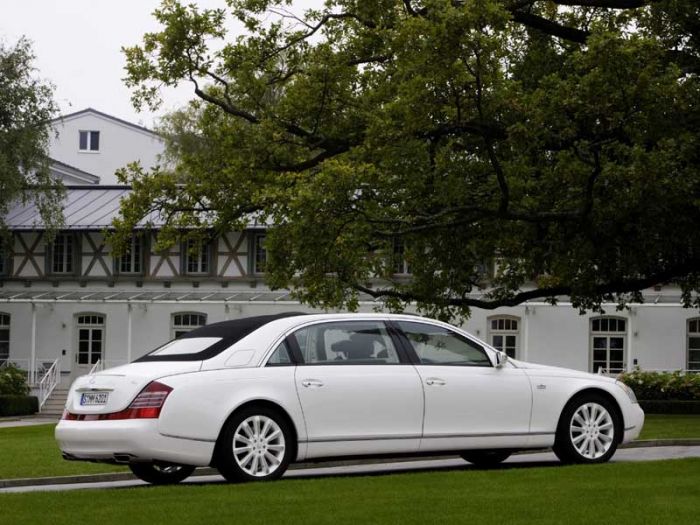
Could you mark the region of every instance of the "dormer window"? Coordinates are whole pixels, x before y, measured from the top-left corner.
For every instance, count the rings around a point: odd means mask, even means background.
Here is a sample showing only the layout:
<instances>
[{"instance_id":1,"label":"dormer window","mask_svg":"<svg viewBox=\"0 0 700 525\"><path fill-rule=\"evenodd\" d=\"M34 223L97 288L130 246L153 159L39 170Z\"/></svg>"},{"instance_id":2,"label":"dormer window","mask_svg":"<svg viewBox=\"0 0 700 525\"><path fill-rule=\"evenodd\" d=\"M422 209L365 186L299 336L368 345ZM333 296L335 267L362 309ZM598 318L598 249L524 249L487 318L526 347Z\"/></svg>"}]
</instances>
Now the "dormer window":
<instances>
[{"instance_id":1,"label":"dormer window","mask_svg":"<svg viewBox=\"0 0 700 525\"><path fill-rule=\"evenodd\" d=\"M99 151L100 133L99 131L90 131L81 130L79 133L79 151L91 151L95 152Z\"/></svg>"}]
</instances>

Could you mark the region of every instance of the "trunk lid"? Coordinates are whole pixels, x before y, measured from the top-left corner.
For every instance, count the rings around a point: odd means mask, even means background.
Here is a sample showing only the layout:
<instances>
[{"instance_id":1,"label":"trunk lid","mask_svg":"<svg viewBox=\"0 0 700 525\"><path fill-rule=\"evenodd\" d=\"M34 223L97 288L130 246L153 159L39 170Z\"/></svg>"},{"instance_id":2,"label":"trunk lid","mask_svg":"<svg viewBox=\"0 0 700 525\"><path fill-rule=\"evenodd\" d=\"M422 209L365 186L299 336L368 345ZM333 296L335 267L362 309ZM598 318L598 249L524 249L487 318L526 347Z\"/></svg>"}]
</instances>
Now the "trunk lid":
<instances>
[{"instance_id":1,"label":"trunk lid","mask_svg":"<svg viewBox=\"0 0 700 525\"><path fill-rule=\"evenodd\" d=\"M92 375L78 377L71 386L66 405L67 409L74 414L104 414L124 410L145 386L152 381L169 376L197 371L201 368L201 361L188 361L174 362L145 362L133 363L105 370ZM87 403L98 403L96 404L81 404L81 400ZM106 393L106 400L102 399Z\"/></svg>"}]
</instances>

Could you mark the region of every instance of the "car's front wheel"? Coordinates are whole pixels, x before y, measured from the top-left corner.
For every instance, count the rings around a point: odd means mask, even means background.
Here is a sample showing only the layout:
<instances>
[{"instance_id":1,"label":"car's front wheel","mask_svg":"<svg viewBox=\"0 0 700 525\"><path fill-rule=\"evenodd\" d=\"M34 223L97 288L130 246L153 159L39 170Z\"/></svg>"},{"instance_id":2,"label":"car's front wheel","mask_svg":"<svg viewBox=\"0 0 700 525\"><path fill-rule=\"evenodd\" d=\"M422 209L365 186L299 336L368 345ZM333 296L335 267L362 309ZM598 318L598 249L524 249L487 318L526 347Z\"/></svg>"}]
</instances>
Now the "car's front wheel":
<instances>
[{"instance_id":1,"label":"car's front wheel","mask_svg":"<svg viewBox=\"0 0 700 525\"><path fill-rule=\"evenodd\" d=\"M195 466L180 465L157 462L151 463L132 463L128 465L132 473L142 480L155 485L163 485L179 483L191 475L195 471Z\"/></svg>"},{"instance_id":2,"label":"car's front wheel","mask_svg":"<svg viewBox=\"0 0 700 525\"><path fill-rule=\"evenodd\" d=\"M251 406L233 415L224 428L218 445L216 465L221 474L230 482L271 480L280 478L288 467L295 449L289 424L276 410L266 407Z\"/></svg>"},{"instance_id":3,"label":"car's front wheel","mask_svg":"<svg viewBox=\"0 0 700 525\"><path fill-rule=\"evenodd\" d=\"M586 394L575 399L566 406L562 413L557 431L555 443L553 450L563 463L600 463L608 461L616 451L622 429L616 408L610 400L598 394Z\"/></svg>"},{"instance_id":4,"label":"car's front wheel","mask_svg":"<svg viewBox=\"0 0 700 525\"><path fill-rule=\"evenodd\" d=\"M484 468L497 466L507 459L511 455L511 451L503 450L473 450L471 451L466 451L461 454L462 458L478 467Z\"/></svg>"}]
</instances>

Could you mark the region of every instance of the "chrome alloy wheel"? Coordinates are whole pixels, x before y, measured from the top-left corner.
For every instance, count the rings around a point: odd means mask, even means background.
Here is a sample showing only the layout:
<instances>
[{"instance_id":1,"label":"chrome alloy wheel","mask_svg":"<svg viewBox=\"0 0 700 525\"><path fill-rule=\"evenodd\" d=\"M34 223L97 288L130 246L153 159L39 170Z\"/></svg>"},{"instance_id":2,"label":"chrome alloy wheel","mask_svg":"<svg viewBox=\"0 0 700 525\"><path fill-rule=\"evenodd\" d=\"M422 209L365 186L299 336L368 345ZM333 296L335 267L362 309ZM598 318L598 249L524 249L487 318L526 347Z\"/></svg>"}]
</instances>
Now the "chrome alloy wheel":
<instances>
[{"instance_id":1,"label":"chrome alloy wheel","mask_svg":"<svg viewBox=\"0 0 700 525\"><path fill-rule=\"evenodd\" d=\"M613 418L606 408L596 402L589 402L580 406L573 415L570 425L570 436L571 442L580 455L589 459L596 459L602 456L610 449L614 439L614 427Z\"/></svg>"},{"instance_id":2,"label":"chrome alloy wheel","mask_svg":"<svg viewBox=\"0 0 700 525\"><path fill-rule=\"evenodd\" d=\"M285 451L285 440L281 427L272 419L264 415L254 415L242 421L235 431L233 439L233 455L238 466L246 473L255 477L264 477L270 475L278 469L284 457Z\"/></svg>"}]
</instances>

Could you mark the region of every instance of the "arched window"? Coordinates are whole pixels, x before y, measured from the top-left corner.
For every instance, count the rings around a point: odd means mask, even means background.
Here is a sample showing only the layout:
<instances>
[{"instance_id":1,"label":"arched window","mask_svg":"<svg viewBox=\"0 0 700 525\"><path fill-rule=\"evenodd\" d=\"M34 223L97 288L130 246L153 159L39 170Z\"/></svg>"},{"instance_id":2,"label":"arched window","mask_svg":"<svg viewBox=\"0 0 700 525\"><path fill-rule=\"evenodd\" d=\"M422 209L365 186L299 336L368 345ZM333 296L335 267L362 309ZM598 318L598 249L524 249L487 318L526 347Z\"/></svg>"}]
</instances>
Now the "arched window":
<instances>
[{"instance_id":1,"label":"arched window","mask_svg":"<svg viewBox=\"0 0 700 525\"><path fill-rule=\"evenodd\" d=\"M687 326L687 370L696 370L700 371L700 318L688 319Z\"/></svg>"},{"instance_id":2,"label":"arched window","mask_svg":"<svg viewBox=\"0 0 700 525\"><path fill-rule=\"evenodd\" d=\"M591 336L591 372L598 372L599 368L611 373L624 372L626 365L627 333L627 320L623 318L606 316L591 319L590 328Z\"/></svg>"},{"instance_id":3,"label":"arched window","mask_svg":"<svg viewBox=\"0 0 700 525\"><path fill-rule=\"evenodd\" d=\"M171 334L171 339L175 339L190 331L205 325L207 320L207 315L202 313L192 312L180 312L172 315Z\"/></svg>"},{"instance_id":4,"label":"arched window","mask_svg":"<svg viewBox=\"0 0 700 525\"><path fill-rule=\"evenodd\" d=\"M100 360L104 358L105 326L105 315L96 313L79 313L77 317L78 348L77 359L77 363L79 367L91 367Z\"/></svg>"},{"instance_id":5,"label":"arched window","mask_svg":"<svg viewBox=\"0 0 700 525\"><path fill-rule=\"evenodd\" d=\"M4 364L9 358L10 330L10 315L5 313L0 313L0 365Z\"/></svg>"},{"instance_id":6,"label":"arched window","mask_svg":"<svg viewBox=\"0 0 700 525\"><path fill-rule=\"evenodd\" d=\"M512 316L495 316L488 318L488 339L490 344L498 350L504 352L511 358L517 358L519 353L520 339L520 318Z\"/></svg>"}]
</instances>

